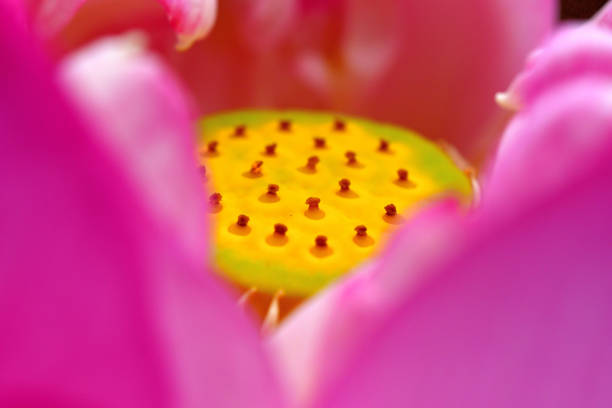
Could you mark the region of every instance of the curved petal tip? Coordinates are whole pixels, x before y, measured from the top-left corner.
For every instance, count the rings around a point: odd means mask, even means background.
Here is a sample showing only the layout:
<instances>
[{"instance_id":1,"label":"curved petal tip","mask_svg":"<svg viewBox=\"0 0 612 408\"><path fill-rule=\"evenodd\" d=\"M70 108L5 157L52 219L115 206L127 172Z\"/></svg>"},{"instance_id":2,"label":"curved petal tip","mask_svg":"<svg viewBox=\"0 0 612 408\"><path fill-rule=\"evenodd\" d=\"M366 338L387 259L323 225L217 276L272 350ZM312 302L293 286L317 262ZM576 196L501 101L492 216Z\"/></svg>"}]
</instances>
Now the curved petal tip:
<instances>
[{"instance_id":1,"label":"curved petal tip","mask_svg":"<svg viewBox=\"0 0 612 408\"><path fill-rule=\"evenodd\" d=\"M495 94L495 101L500 107L509 111L518 111L520 108L520 101L516 98L515 94L510 91L506 92L499 92Z\"/></svg>"},{"instance_id":2,"label":"curved petal tip","mask_svg":"<svg viewBox=\"0 0 612 408\"><path fill-rule=\"evenodd\" d=\"M214 25L217 14L217 0L160 0L166 10L170 22L177 33L177 43L176 48L179 50L187 50L195 42L203 38L210 32Z\"/></svg>"}]
</instances>

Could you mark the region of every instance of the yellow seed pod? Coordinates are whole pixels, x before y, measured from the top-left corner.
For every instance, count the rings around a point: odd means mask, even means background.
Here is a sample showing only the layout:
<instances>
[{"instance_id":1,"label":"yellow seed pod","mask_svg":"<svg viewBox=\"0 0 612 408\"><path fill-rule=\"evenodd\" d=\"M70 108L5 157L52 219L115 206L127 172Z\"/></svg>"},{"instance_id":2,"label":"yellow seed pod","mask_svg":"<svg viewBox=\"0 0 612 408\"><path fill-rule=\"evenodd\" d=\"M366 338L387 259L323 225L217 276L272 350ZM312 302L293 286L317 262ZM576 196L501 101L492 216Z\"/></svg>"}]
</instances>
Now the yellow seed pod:
<instances>
[{"instance_id":1,"label":"yellow seed pod","mask_svg":"<svg viewBox=\"0 0 612 408\"><path fill-rule=\"evenodd\" d=\"M408 130L342 115L296 111L241 111L208 117L201 122L198 150L201 163L206 169L204 179L210 198L209 212L214 233L214 261L220 274L234 284L271 294L281 290L290 297L307 297L379 252L392 233L426 202L444 195L454 195L468 206L472 196L471 180L437 145Z\"/></svg>"}]
</instances>

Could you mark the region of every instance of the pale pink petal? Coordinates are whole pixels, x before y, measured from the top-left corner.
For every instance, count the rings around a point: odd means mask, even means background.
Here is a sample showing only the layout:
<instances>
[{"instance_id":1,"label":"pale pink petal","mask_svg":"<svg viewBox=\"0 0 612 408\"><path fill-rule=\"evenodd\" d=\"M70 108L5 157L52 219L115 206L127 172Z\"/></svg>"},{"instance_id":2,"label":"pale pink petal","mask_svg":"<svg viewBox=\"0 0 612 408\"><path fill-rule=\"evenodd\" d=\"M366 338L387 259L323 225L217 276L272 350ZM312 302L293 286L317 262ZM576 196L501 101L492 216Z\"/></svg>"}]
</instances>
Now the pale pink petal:
<instances>
[{"instance_id":1,"label":"pale pink petal","mask_svg":"<svg viewBox=\"0 0 612 408\"><path fill-rule=\"evenodd\" d=\"M508 212L519 208L523 203L557 190L575 177L577 172L599 156L603 146L611 140L612 130L612 70L608 79L603 75L587 75L559 85L542 94L527 108L518 113L504 134L491 171L484 189L483 204L487 207L494 207L510 201L514 203L514 207L509 207Z\"/></svg>"},{"instance_id":2,"label":"pale pink petal","mask_svg":"<svg viewBox=\"0 0 612 408\"><path fill-rule=\"evenodd\" d=\"M612 252L609 247L612 240L612 190L609 185L612 174L612 143L608 142L600 157L591 161L588 169L577 170L577 178L538 204L527 207L511 220L494 217L484 212L464 225L466 235L472 242L457 256L441 268L437 268L388 319L382 328L363 345L359 354L344 369L339 381L330 385L316 407L433 407L516 408L609 407L612 403L612 349L609 344L612 333Z\"/></svg>"},{"instance_id":3,"label":"pale pink petal","mask_svg":"<svg viewBox=\"0 0 612 408\"><path fill-rule=\"evenodd\" d=\"M62 80L91 122L104 134L99 143L109 149L116 158L122 160L128 175L132 177L141 196L159 222L164 221L167 232L178 234L183 245L195 254L200 254L206 245L205 240L207 231L203 229L205 214L199 200L202 191L192 188L200 182L196 169L192 108L185 99L186 92L155 56L145 50L145 40L139 32L102 39L67 57L59 67Z\"/></svg>"},{"instance_id":4,"label":"pale pink petal","mask_svg":"<svg viewBox=\"0 0 612 408\"><path fill-rule=\"evenodd\" d=\"M117 61L124 67L110 76L109 88L122 84L124 95L106 100L92 90L93 101L85 118L79 118L51 78L52 72L38 53L38 48L9 20L0 25L0 52L5 58L0 70L3 93L0 99L0 141L2 198L0 205L2 231L0 247L0 326L0 406L191 407L279 406L280 396L260 346L257 333L203 266L204 246L199 257L192 251L193 231L206 231L200 217L192 221L199 224L188 229L173 209L190 209L204 205L194 168L178 161L176 173L194 193L175 188L178 204L165 202L142 171L147 158L163 167L150 166L162 189L168 187L168 162L192 159L185 152L187 140L192 136L180 98L172 82L154 83L167 75L154 73L157 63L145 56ZM140 91L152 99L145 110L159 114L158 124L168 130L175 119L175 139L166 131L156 131L141 121L115 117L117 111L104 106L107 101L123 103L130 95L141 104ZM107 121L120 121L118 126L88 123L95 111L105 111ZM161 161L155 149L144 148L150 131L151 146L165 146L172 152ZM129 127L137 142L119 143ZM124 74L136 82L132 88L118 78ZM137 110L123 104L126 114L137 114ZM112 142L102 143L104 129ZM144 74L138 82L133 73Z\"/></svg>"},{"instance_id":5,"label":"pale pink petal","mask_svg":"<svg viewBox=\"0 0 612 408\"><path fill-rule=\"evenodd\" d=\"M177 48L184 50L188 48L196 41L205 37L213 27L217 16L217 10L218 0L157 0L164 8L167 18L174 29L178 38ZM55 34L71 20L87 0L27 0L30 9L36 26L45 35ZM115 8L118 16L132 10L132 4L124 4L117 2L98 0L93 2L95 7L100 6L105 9ZM125 3L141 3L143 0L125 0ZM103 18L110 14L106 9L98 18ZM132 28L139 22L131 21ZM152 3L154 0L145 0ZM151 10L157 11L153 6Z\"/></svg>"},{"instance_id":6,"label":"pale pink petal","mask_svg":"<svg viewBox=\"0 0 612 408\"><path fill-rule=\"evenodd\" d=\"M25 0L33 15L34 24L43 34L48 35L53 34L66 25L86 0Z\"/></svg>"},{"instance_id":7,"label":"pale pink petal","mask_svg":"<svg viewBox=\"0 0 612 408\"><path fill-rule=\"evenodd\" d=\"M383 318L403 299L410 294L415 286L424 278L422 272L443 259L458 248L458 238L461 234L455 221L461 213L458 203L453 200L446 200L427 208L395 235L388 248L377 258L342 280L327 288L304 304L286 320L269 340L270 347L298 406L307 406L317 395L321 388L336 380L344 365L354 357L356 352L363 343L379 326Z\"/></svg>"},{"instance_id":8,"label":"pale pink petal","mask_svg":"<svg viewBox=\"0 0 612 408\"><path fill-rule=\"evenodd\" d=\"M612 2L607 2L607 4L593 17L592 22L600 26L608 28L612 28Z\"/></svg>"},{"instance_id":9,"label":"pale pink petal","mask_svg":"<svg viewBox=\"0 0 612 408\"><path fill-rule=\"evenodd\" d=\"M533 52L529 59L525 68L517 77L510 87L509 92L510 97L519 108L526 106L531 103L547 90L576 78L587 76L608 77L612 76L612 31L593 25L583 25L581 26L567 26L560 30L540 48Z\"/></svg>"}]
</instances>

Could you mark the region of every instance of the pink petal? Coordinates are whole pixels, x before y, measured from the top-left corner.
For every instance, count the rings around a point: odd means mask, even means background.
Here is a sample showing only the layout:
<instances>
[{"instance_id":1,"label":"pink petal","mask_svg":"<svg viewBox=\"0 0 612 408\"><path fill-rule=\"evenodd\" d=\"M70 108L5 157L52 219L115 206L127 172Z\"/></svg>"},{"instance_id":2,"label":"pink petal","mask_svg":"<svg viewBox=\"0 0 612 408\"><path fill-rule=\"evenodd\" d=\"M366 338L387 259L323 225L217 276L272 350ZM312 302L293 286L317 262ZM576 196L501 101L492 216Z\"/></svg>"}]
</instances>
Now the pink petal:
<instances>
[{"instance_id":1,"label":"pink petal","mask_svg":"<svg viewBox=\"0 0 612 408\"><path fill-rule=\"evenodd\" d=\"M356 358L356 351L364 348L364 342L380 327L381 322L398 303L410 298L437 263L445 262L455 252L479 243L479 234L469 232L473 229L483 228L488 231L496 224L514 220L517 214L545 198L557 194L584 176L584 172L609 151L612 132L612 98L612 83L605 76L587 75L546 89L515 117L504 137L493 173L486 190L484 206L471 224L457 222L456 212L436 212L434 208L409 225L391 242L390 247L377 262L315 298L283 326L271 345L282 357L282 368L288 372L299 397L307 401L322 388L330 387L347 374L346 363ZM308 345L300 345L299 338L308 336ZM413 405L411 401L400 400L399 406ZM290 348L291 344L299 344L295 351ZM376 405L387 406L384 399ZM310 328L317 327L318 333Z\"/></svg>"},{"instance_id":2,"label":"pink petal","mask_svg":"<svg viewBox=\"0 0 612 408\"><path fill-rule=\"evenodd\" d=\"M21 0L4 0L5 7L7 12L3 17L5 19L11 19L15 25L19 26L22 30L26 30L29 24L28 19L28 15L26 7Z\"/></svg>"},{"instance_id":3,"label":"pink petal","mask_svg":"<svg viewBox=\"0 0 612 408\"><path fill-rule=\"evenodd\" d=\"M348 361L352 359L363 343L381 324L381 320L425 278L421 272L441 261L457 247L456 240L460 233L455 221L460 214L460 206L453 200L446 200L433 205L422 212L397 233L381 256L358 270L343 280L326 289L304 304L284 322L269 342L281 370L298 406L307 406L325 386L334 381Z\"/></svg>"},{"instance_id":4,"label":"pink petal","mask_svg":"<svg viewBox=\"0 0 612 408\"><path fill-rule=\"evenodd\" d=\"M571 80L589 75L609 77L612 73L612 32L595 25L584 25L579 27L568 26L561 30L539 49L532 53L524 70L516 79L510 87L510 97L515 100L519 107L528 105L549 89Z\"/></svg>"},{"instance_id":5,"label":"pink petal","mask_svg":"<svg viewBox=\"0 0 612 408\"><path fill-rule=\"evenodd\" d=\"M607 2L605 6L593 17L592 22L602 27L612 28L612 2Z\"/></svg>"},{"instance_id":6,"label":"pink petal","mask_svg":"<svg viewBox=\"0 0 612 408\"><path fill-rule=\"evenodd\" d=\"M196 239L190 235L194 231L204 232L205 225L187 227L174 210L203 207L202 193L195 177L195 169L175 161L176 172L196 194L176 189L178 203L164 202L141 168L148 157L152 174L160 177L160 188L168 187L168 162L179 159L194 162L185 156L187 117L173 83L155 83L167 74L154 72L158 63L143 55L116 61L123 65L111 74L108 87L123 85L120 96L105 98L89 89L93 104L85 108L88 116L79 119L51 78L51 72L32 42L9 20L0 25L0 50L5 59L0 69L3 93L0 102L0 150L2 157L0 213L2 217L0 269L2 275L0 321L3 333L0 348L0 406L192 407L211 406L279 406L279 394L255 332L227 295L205 271L202 258L189 249ZM139 119L117 118L105 103L124 103L130 96L140 103L144 91L151 100L145 108L163 118L156 122L169 130L176 119L175 139L166 131L153 131ZM105 120L119 124L102 127L99 119L87 124L95 112L105 111ZM152 146L165 146L172 153L160 161L156 148L146 148L147 135ZM129 127L137 141L119 143ZM133 87L126 86L122 74L135 81ZM95 52L88 55L98 62L107 62ZM137 111L124 104L126 116ZM100 134L107 129L108 144ZM143 75L140 81L134 78L135 72Z\"/></svg>"},{"instance_id":7,"label":"pink petal","mask_svg":"<svg viewBox=\"0 0 612 408\"><path fill-rule=\"evenodd\" d=\"M612 240L612 190L609 185L612 174L612 143L608 142L600 157L577 174L577 178L552 195L505 221L484 212L463 226L469 240L473 240L461 254L433 273L388 319L383 328L362 347L361 353L346 366L341 380L331 385L316 407L490 407L609 407L612 403L612 350L609 345L612 334L612 252L609 247Z\"/></svg>"},{"instance_id":8,"label":"pink petal","mask_svg":"<svg viewBox=\"0 0 612 408\"><path fill-rule=\"evenodd\" d=\"M351 90L358 89L360 93L351 97L352 103L343 108L371 117L404 125L415 129L430 138L446 140L459 147L463 153L473 159L481 159L497 139L504 114L495 106L492 97L499 89L503 89L521 65L525 56L549 31L554 21L556 1L474 0L468 2L392 0L377 3L375 8L368 0L354 0L350 1L354 23L349 22L343 45L351 71L357 72L363 61L374 59L386 60L380 71L361 82L350 84ZM383 59L377 54L386 49Z\"/></svg>"},{"instance_id":9,"label":"pink petal","mask_svg":"<svg viewBox=\"0 0 612 408\"><path fill-rule=\"evenodd\" d=\"M445 1L381 0L286 1L277 6L277 0L253 2L256 7L246 7L244 1L228 0L220 3L219 19L209 37L188 52L177 55L159 26L151 22L151 15L117 25L117 16L108 19L106 25L114 31L137 24L148 29L157 40L155 46L170 62L196 96L201 114L247 107L309 108L335 110L372 117L417 129L431 139L444 139L456 145L472 159L482 155L501 132L503 112L493 102L495 92L504 89L521 66L525 56L549 31L555 19L555 0L472 0L460 2ZM68 33L70 42L76 43L99 33L94 24L85 24L90 20L95 21L99 13L92 12L81 16L82 25Z\"/></svg>"},{"instance_id":10,"label":"pink petal","mask_svg":"<svg viewBox=\"0 0 612 408\"><path fill-rule=\"evenodd\" d=\"M59 31L62 27L68 23L77 11L87 0L25 0L32 12L35 26L40 29L43 34L49 35Z\"/></svg>"},{"instance_id":11,"label":"pink petal","mask_svg":"<svg viewBox=\"0 0 612 408\"><path fill-rule=\"evenodd\" d=\"M278 47L293 29L298 22L298 0L261 0L249 3L245 3L239 0L229 0L226 4L225 8L221 7L222 12L232 15L232 19L236 21L238 26L238 30L250 47L258 52L265 53L269 52L274 47Z\"/></svg>"},{"instance_id":12,"label":"pink petal","mask_svg":"<svg viewBox=\"0 0 612 408\"><path fill-rule=\"evenodd\" d=\"M139 34L134 33L126 35L101 39L63 60L60 71L63 81L90 121L104 136L99 140L99 144L110 150L116 159L122 160L122 164L140 192L142 202L146 204L159 222L164 221L167 232L179 235L181 243L196 256L202 256L202 249L206 247L205 213L200 199L202 194L201 189L193 187L200 185L200 178L194 170L197 165L194 154L194 144L192 108L185 99L185 91L159 59L145 50L144 38Z\"/></svg>"},{"instance_id":13,"label":"pink petal","mask_svg":"<svg viewBox=\"0 0 612 408\"><path fill-rule=\"evenodd\" d=\"M182 49L187 49L196 41L205 37L211 30L215 22L217 14L217 0L159 0L166 12L167 18L178 36L177 48ZM87 0L28 0L29 7L34 16L35 24L44 34L55 34L71 20ZM101 6L106 9L115 7L119 16L126 10L131 10L131 4L122 5L102 2ZM128 3L137 3L141 0L124 0ZM154 0L146 0L151 2Z\"/></svg>"},{"instance_id":14,"label":"pink petal","mask_svg":"<svg viewBox=\"0 0 612 408\"><path fill-rule=\"evenodd\" d=\"M559 85L540 95L532 104L517 115L504 134L491 173L485 186L483 204L488 207L494 207L510 201L515 204L507 210L514 211L524 203L557 190L575 178L578 172L600 156L602 147L609 142L612 131L612 76L586 75L584 77Z\"/></svg>"}]
</instances>

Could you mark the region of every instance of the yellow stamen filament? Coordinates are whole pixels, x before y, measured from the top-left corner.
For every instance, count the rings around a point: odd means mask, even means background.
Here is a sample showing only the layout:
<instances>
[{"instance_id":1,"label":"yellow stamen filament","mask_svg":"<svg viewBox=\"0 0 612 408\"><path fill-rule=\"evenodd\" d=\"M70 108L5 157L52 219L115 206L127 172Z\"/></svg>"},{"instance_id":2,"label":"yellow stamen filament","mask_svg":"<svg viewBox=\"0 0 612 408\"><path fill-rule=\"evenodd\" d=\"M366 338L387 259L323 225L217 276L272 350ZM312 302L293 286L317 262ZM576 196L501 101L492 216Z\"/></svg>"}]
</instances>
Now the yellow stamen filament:
<instances>
[{"instance_id":1,"label":"yellow stamen filament","mask_svg":"<svg viewBox=\"0 0 612 408\"><path fill-rule=\"evenodd\" d=\"M265 334L269 334L278 326L280 313L279 300L283 296L284 292L283 290L278 290L274 296L269 306L268 311L264 320L262 327L262 332Z\"/></svg>"},{"instance_id":2,"label":"yellow stamen filament","mask_svg":"<svg viewBox=\"0 0 612 408\"><path fill-rule=\"evenodd\" d=\"M254 295L257 290L255 287L252 287L242 294L238 301L238 306L242 307L249 302L250 298Z\"/></svg>"}]
</instances>

